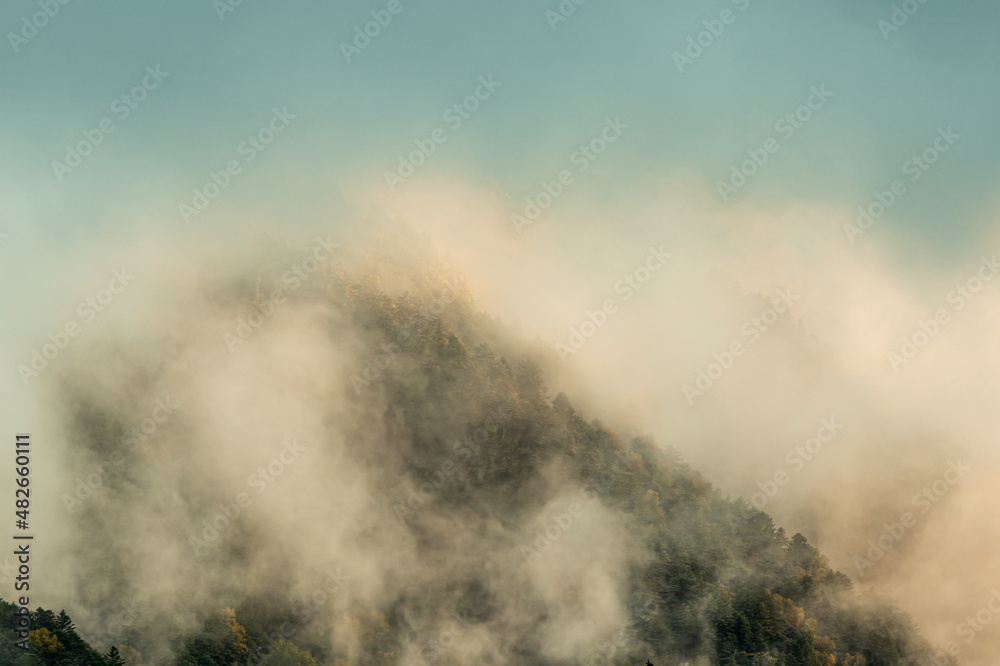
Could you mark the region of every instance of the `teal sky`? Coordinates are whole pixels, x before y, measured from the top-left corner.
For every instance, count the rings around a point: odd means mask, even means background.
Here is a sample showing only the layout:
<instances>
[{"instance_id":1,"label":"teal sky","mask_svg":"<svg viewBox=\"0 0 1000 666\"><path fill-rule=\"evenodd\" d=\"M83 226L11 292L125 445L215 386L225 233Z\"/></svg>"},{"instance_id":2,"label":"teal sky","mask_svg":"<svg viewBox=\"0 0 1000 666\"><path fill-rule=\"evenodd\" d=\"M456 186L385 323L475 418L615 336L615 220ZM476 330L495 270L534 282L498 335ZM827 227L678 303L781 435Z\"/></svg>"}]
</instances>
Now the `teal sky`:
<instances>
[{"instance_id":1,"label":"teal sky","mask_svg":"<svg viewBox=\"0 0 1000 666\"><path fill-rule=\"evenodd\" d=\"M881 223L920 243L964 257L963 246L980 239L995 204L1000 136L994 129L1000 86L999 6L990 1L928 2L886 41L876 24L893 12L891 2L750 2L672 3L587 1L553 31L545 14L560 3L468 3L439 0L401 0L402 12L348 65L340 47L387 1L345 5L305 0L278 5L246 0L222 18L207 0L100 4L69 2L15 54L9 38L40 5L16 0L0 8L0 23L6 35L0 58L0 167L7 210L0 220L0 272L12 284L27 267L59 262L60 252L106 236L151 238L198 233L196 227L227 233L240 217L287 227L321 224L356 213L344 202L359 183L373 183L442 122L443 111L473 93L479 76L492 75L502 86L438 149L421 171L486 187L497 184L518 203L556 175L579 145L598 134L606 117L618 117L630 127L573 194L608 202L641 200L672 182L700 183L714 196L716 182L775 132L775 123L806 100L812 86L824 85L834 96L728 204L770 208L801 200L852 210L899 176L902 163L932 142L939 127L951 127L963 137L902 199ZM287 108L297 118L190 227L183 224L177 206L236 154L240 142L266 124L274 107ZM111 112L113 100L142 81L146 67L158 65L169 75L63 183L57 181L51 164ZM726 8L737 17L697 60L678 73L672 56Z\"/></svg>"}]
</instances>

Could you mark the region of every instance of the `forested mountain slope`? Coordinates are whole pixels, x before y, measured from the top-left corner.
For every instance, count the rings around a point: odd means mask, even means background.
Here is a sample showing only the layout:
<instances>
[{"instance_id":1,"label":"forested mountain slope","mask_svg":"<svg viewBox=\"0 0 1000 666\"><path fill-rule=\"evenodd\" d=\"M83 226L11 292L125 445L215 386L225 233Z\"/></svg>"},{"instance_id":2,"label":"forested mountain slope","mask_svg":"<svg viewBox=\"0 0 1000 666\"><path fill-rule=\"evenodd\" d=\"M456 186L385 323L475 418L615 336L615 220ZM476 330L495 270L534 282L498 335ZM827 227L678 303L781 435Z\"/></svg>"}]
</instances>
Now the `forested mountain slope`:
<instances>
[{"instance_id":1,"label":"forested mountain slope","mask_svg":"<svg viewBox=\"0 0 1000 666\"><path fill-rule=\"evenodd\" d=\"M29 653L16 649L14 605L0 606L2 664L273 664L646 664L721 664L854 665L929 664L931 651L908 616L884 600L858 593L801 534L789 535L742 499L727 499L670 447L642 437L623 437L578 411L563 394L551 395L545 380L553 352L516 340L502 324L476 309L464 289L413 268L405 287L382 288L382 268L363 275L329 264L316 271L259 325L262 332L286 314L314 308L312 321L324 341L351 361L327 368L318 354L310 372L335 375L342 403L323 417L341 434L307 450L314 464L335 449L341 465L365 472L365 511L379 516L369 524L356 517L349 533L357 549L397 543L407 563L378 571L378 592L360 591L363 565L320 572L312 593L301 593L295 553L328 530L326 519L301 523L297 540L283 549L262 546L272 535L261 513L247 507L215 541L205 531L177 530L176 539L195 554L189 571L205 594L180 613L152 602L132 620L91 639L100 654L79 638L68 616L38 609L33 614ZM180 482L167 499L151 478L196 434L181 410L161 435L172 445L138 449L133 461L73 510L74 540L98 563L80 576L103 576L111 583L97 591L82 583L70 596L96 626L108 626L102 606L144 590L118 533L104 523L113 506L145 506L154 494L162 511L202 516L232 500L232 493L197 490ZM85 378L68 376L60 382L76 447L97 460L129 429L129 416L87 393ZM118 400L150 401L156 376L183 362L187 337L176 329L138 354L124 350ZM206 290L232 312L265 311L282 273L264 268L256 278ZM234 358L272 342L235 332L226 339ZM294 491L279 477L269 495ZM333 481L310 496L338 492Z\"/></svg>"}]
</instances>

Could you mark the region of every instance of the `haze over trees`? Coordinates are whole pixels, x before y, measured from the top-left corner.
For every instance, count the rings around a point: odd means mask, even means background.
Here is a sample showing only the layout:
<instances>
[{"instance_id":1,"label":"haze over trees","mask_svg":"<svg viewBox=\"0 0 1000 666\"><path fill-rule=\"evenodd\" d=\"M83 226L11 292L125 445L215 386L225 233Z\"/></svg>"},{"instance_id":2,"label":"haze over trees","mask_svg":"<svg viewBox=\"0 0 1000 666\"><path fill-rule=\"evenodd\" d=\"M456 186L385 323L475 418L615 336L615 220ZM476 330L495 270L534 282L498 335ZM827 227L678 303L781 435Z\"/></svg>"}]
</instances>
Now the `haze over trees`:
<instances>
[{"instance_id":1,"label":"haze over trees","mask_svg":"<svg viewBox=\"0 0 1000 666\"><path fill-rule=\"evenodd\" d=\"M932 651L909 616L886 600L861 592L800 534L790 535L741 498L727 498L665 443L614 432L547 388L552 351L515 339L501 323L476 309L466 293L420 265L352 271L328 264L316 272L232 354L234 364L273 351L300 354L303 344L342 350L347 362L317 351L305 361L320 387L337 386L338 405L311 405L329 430L326 438L310 438L302 462L291 463L201 551L191 555L189 542L215 507L231 503L252 465L244 462L232 485L187 461L186 446L210 446L187 395L158 443L145 447L74 512L78 576L100 578L101 586L83 581L70 596L96 634L77 630L68 615L38 608L32 615L31 652L14 649L14 605L0 603L0 663L212 666L259 663L285 666L502 663L544 666L579 664L867 665L930 664ZM202 343L182 317L169 336L152 340L141 353L126 348L110 379L89 385L84 374L64 378L60 391L70 406L67 424L83 459L100 459L133 423L121 400L146 406L166 384L174 389L200 369L184 362L188 348ZM179 578L165 591L148 581L127 543L127 524L108 517L117 509L141 512L172 545L192 588ZM256 277L206 286L212 306L230 313L250 312L281 284L267 265ZM113 645L97 643L118 600L136 593L145 604L134 620L114 632ZM314 542L321 543L332 575L343 565L343 580L323 587L325 571L300 564ZM281 507L298 532L292 540L268 524L267 503ZM282 368L264 364L240 390L250 392L270 374L279 387L290 386ZM342 493L346 477L323 475L328 459L364 480L352 495ZM280 320L308 313L309 336L283 337ZM336 528L352 544L339 551L323 535ZM319 512L325 494L336 498L340 512ZM395 568L385 565L393 548L406 554Z\"/></svg>"}]
</instances>

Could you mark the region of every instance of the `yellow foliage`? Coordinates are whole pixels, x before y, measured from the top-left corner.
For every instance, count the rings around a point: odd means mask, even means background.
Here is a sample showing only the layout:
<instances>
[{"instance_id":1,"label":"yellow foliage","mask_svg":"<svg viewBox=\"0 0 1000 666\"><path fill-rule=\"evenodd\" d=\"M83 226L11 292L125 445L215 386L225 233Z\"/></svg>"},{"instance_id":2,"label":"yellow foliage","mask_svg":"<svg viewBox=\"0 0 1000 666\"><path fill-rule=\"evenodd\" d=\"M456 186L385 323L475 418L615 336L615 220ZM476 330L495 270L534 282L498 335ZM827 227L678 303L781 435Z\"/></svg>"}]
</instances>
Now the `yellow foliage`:
<instances>
[{"instance_id":1,"label":"yellow foliage","mask_svg":"<svg viewBox=\"0 0 1000 666\"><path fill-rule=\"evenodd\" d=\"M664 511L660 505L659 494L652 489L649 489L643 497L643 501L660 516L664 516Z\"/></svg>"},{"instance_id":2,"label":"yellow foliage","mask_svg":"<svg viewBox=\"0 0 1000 666\"><path fill-rule=\"evenodd\" d=\"M38 652L43 654L56 652L62 647L55 635L47 629L41 628L36 630L32 630L29 635L29 640L33 648Z\"/></svg>"},{"instance_id":3,"label":"yellow foliage","mask_svg":"<svg viewBox=\"0 0 1000 666\"><path fill-rule=\"evenodd\" d=\"M245 628L236 621L234 608L225 608L220 613L222 618L232 633L231 642L232 649L239 655L243 655L249 651L248 641Z\"/></svg>"},{"instance_id":4,"label":"yellow foliage","mask_svg":"<svg viewBox=\"0 0 1000 666\"><path fill-rule=\"evenodd\" d=\"M796 606L791 599L784 598L774 593L772 597L779 603L784 619L793 627L797 630L801 630L804 625L808 625L808 622L805 618L805 614L803 609Z\"/></svg>"}]
</instances>

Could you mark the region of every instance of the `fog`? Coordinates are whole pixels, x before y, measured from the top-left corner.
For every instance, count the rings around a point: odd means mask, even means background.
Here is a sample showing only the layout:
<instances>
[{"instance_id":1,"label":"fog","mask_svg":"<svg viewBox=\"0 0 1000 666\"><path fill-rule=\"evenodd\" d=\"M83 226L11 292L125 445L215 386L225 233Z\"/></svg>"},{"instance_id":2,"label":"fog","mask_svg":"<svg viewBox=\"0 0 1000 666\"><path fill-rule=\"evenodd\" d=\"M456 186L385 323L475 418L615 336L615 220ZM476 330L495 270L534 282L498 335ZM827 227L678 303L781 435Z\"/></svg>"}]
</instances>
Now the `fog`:
<instances>
[{"instance_id":1,"label":"fog","mask_svg":"<svg viewBox=\"0 0 1000 666\"><path fill-rule=\"evenodd\" d=\"M370 609L393 607L411 636L397 663L503 662L510 655L502 637L534 631L547 658L581 661L626 625L620 584L643 555L628 548L623 519L582 496L557 468L544 470L537 510L511 520L502 507L419 507L415 533L396 511L415 482L404 465L412 444L396 438L385 395L352 387L373 351L353 316L320 297L328 279L347 274L377 279L386 293L436 297L446 293L502 322L510 348L540 355L551 397L563 390L580 410L624 435L651 434L659 445L671 445L729 496L744 496L791 533L800 531L857 584L893 595L937 645L955 642L963 664L987 663L1000 644L988 607L998 574L991 512L997 463L992 447L995 350L989 346L1000 310L994 282L972 280L999 244L990 237L952 258L877 229L850 242L842 229L852 212L801 202L780 210L718 206L696 188L664 188L660 201L611 206L594 198L547 214L519 233L509 218L518 207L500 190L426 178L391 197L358 195L356 218L294 231L264 226L239 236L196 230L150 245L127 238L96 242L65 258L49 279L70 281L83 264L134 267L135 280L32 383L25 413L45 414L38 462L40 555L45 581L37 603L66 608L96 645L106 646L130 630L146 632L147 658L166 653L177 633L196 629L207 613L256 593L270 595L333 627L337 646L357 645ZM572 505L577 526L535 565L525 568L522 547ZM888 357L922 326L930 341L895 371ZM444 438L460 439L464 413L431 414ZM238 325L276 290L288 298L275 300L244 341ZM123 459L91 494L78 488L117 451ZM528 628L540 603L546 608L546 625ZM628 234L608 220L629 218ZM980 613L976 630L960 624ZM945 324L927 324L943 308ZM482 580L495 595L483 602Z\"/></svg>"},{"instance_id":2,"label":"fog","mask_svg":"<svg viewBox=\"0 0 1000 666\"><path fill-rule=\"evenodd\" d=\"M146 663L162 663L183 633L197 631L209 614L258 596L291 610L302 626L290 630L276 621L272 639L320 640L332 626L332 642L352 664L366 632L376 631L386 608L410 636L393 663L461 663L510 659L510 636L533 635L549 659L580 660L623 629L625 618L618 595L631 560L621 521L582 494L557 467L546 471L533 489L539 505L519 518L501 506L452 507L411 497L421 481L403 459L429 455L402 437L394 421L403 417L376 380L370 390L356 390L378 348L352 313L327 298L337 274L379 281L388 293L464 300L468 295L430 249L385 242L383 232L407 233L390 225L372 233L363 246L344 247L329 233L284 249L271 237L253 239L240 248L208 241L195 251L187 242L146 248L124 245L102 250L133 258L134 279L93 323L95 329L76 339L36 375L26 375L49 419L34 440L46 443L33 472L46 490L38 504L42 587L31 603L65 607L94 646L140 642ZM420 409L444 443L463 440L470 413L460 402L444 413L430 413L429 403ZM576 527L532 567L526 566L525 550L553 520L568 521ZM496 432L509 416L499 412L471 428ZM458 450L445 458L442 469L463 468ZM407 377L406 357L398 357L392 371ZM532 625L541 607L549 619L540 626Z\"/></svg>"},{"instance_id":3,"label":"fog","mask_svg":"<svg viewBox=\"0 0 1000 666\"><path fill-rule=\"evenodd\" d=\"M989 601L1000 577L1000 560L992 546L998 533L988 507L995 503L997 399L995 331L1000 320L999 239L990 235L958 250L920 244L913 237L874 226L851 241L844 225L855 224L856 211L798 201L776 209L720 205L698 186L665 186L660 200L624 203L609 211L591 196L574 207L550 212L517 234L509 217L518 205L494 194L435 182L389 204L394 214L430 231L468 281L483 307L515 323L526 337L541 339L556 352L606 299L616 299L619 309L558 368L555 387L620 431L652 434L660 444L670 443L728 495L746 497L791 532L801 531L863 590L871 588L893 595L938 646L954 641L962 664L988 664L1000 648ZM616 283L642 266L652 247L661 247L673 257L628 299L614 291ZM683 392L726 353L735 341L744 348L701 395ZM780 289L795 298L771 325L753 322L772 306ZM624 219L640 231L619 232L614 219ZM821 424L830 419L843 426L831 435ZM911 526L899 521L908 512Z\"/></svg>"}]
</instances>

